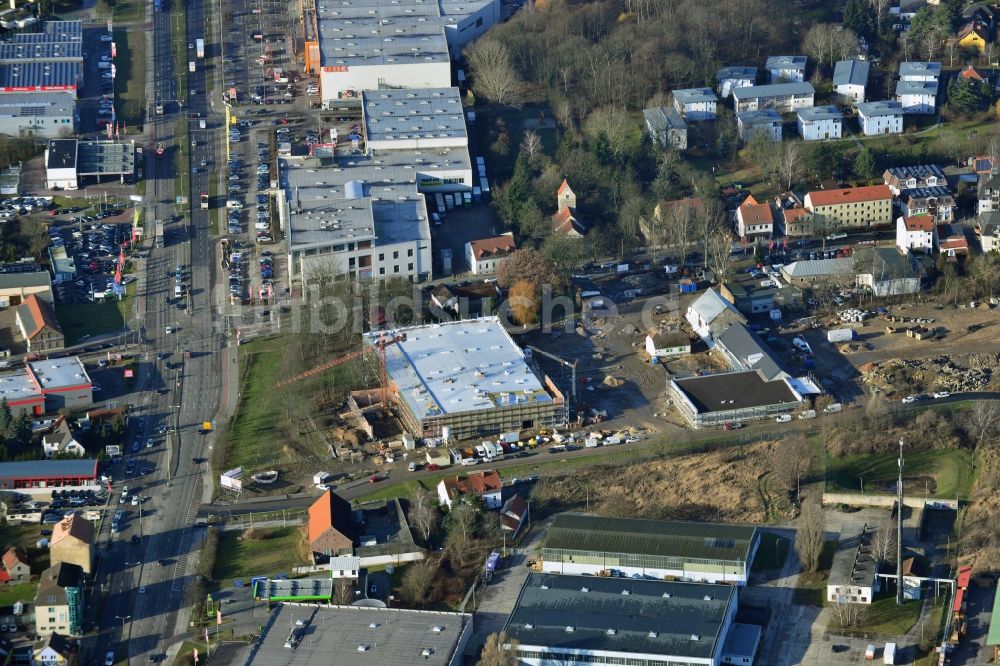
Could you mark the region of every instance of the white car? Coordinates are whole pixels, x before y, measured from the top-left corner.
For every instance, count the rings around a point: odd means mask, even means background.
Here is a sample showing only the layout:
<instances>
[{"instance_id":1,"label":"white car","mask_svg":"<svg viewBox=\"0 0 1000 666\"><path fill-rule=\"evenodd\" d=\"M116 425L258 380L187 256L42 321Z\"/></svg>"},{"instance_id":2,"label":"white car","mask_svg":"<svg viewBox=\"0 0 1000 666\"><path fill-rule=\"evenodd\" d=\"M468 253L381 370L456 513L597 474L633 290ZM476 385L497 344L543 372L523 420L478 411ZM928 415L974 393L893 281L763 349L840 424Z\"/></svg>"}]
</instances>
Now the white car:
<instances>
[{"instance_id":1,"label":"white car","mask_svg":"<svg viewBox=\"0 0 1000 666\"><path fill-rule=\"evenodd\" d=\"M168 325L165 329L166 334L170 334L173 332L172 327Z\"/></svg>"},{"instance_id":2,"label":"white car","mask_svg":"<svg viewBox=\"0 0 1000 666\"><path fill-rule=\"evenodd\" d=\"M938 391L940 392L935 392L931 395L934 399L938 399L947 398L951 396L950 392L946 391Z\"/></svg>"},{"instance_id":3,"label":"white car","mask_svg":"<svg viewBox=\"0 0 1000 666\"><path fill-rule=\"evenodd\" d=\"M624 439L625 444L637 443L640 441L640 437L636 436L632 435L634 436L629 436Z\"/></svg>"},{"instance_id":4,"label":"white car","mask_svg":"<svg viewBox=\"0 0 1000 666\"><path fill-rule=\"evenodd\" d=\"M104 662L105 666L115 666L115 651L108 651Z\"/></svg>"},{"instance_id":5,"label":"white car","mask_svg":"<svg viewBox=\"0 0 1000 666\"><path fill-rule=\"evenodd\" d=\"M417 468L415 462L410 462L407 468L409 472L415 472Z\"/></svg>"},{"instance_id":6,"label":"white car","mask_svg":"<svg viewBox=\"0 0 1000 666\"><path fill-rule=\"evenodd\" d=\"M789 414L781 414L775 418L777 423L786 423L792 421L792 416Z\"/></svg>"},{"instance_id":7,"label":"white car","mask_svg":"<svg viewBox=\"0 0 1000 666\"><path fill-rule=\"evenodd\" d=\"M133 495L131 498L131 505L134 506L138 506L140 503L140 499L138 495Z\"/></svg>"},{"instance_id":8,"label":"white car","mask_svg":"<svg viewBox=\"0 0 1000 666\"><path fill-rule=\"evenodd\" d=\"M910 395L905 397L900 401L904 404L911 404L916 402L918 398L914 395Z\"/></svg>"}]
</instances>

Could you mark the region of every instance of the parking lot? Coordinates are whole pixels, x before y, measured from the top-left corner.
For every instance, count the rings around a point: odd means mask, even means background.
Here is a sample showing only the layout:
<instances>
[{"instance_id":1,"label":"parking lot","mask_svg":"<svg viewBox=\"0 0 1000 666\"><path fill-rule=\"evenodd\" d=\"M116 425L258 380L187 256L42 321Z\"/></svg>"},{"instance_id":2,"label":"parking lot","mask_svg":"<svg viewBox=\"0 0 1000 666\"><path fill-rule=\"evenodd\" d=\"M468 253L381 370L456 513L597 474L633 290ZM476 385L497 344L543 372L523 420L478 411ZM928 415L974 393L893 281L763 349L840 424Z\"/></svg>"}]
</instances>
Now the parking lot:
<instances>
[{"instance_id":1,"label":"parking lot","mask_svg":"<svg viewBox=\"0 0 1000 666\"><path fill-rule=\"evenodd\" d=\"M69 213L79 211L78 207L70 209L60 209L49 232L52 246L65 248L67 257L72 259L76 270L73 280L56 281L53 287L56 303L75 303L92 302L111 297L116 263L123 245L130 248L132 239L132 224L121 220L124 216L124 208L112 208L89 215L66 217ZM123 278L124 283L132 282L135 278L130 275Z\"/></svg>"}]
</instances>

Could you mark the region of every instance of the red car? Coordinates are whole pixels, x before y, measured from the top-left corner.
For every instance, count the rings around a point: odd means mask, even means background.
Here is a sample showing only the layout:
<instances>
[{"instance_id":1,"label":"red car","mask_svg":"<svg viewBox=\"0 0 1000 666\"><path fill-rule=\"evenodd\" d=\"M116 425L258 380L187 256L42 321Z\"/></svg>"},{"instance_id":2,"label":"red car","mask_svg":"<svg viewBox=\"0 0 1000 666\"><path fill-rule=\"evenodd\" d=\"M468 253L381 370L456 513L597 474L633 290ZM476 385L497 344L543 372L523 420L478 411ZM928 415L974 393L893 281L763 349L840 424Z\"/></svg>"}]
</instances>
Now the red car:
<instances>
[{"instance_id":1,"label":"red car","mask_svg":"<svg viewBox=\"0 0 1000 666\"><path fill-rule=\"evenodd\" d=\"M369 483L375 483L380 481L382 479L377 475L372 475L368 480Z\"/></svg>"},{"instance_id":2,"label":"red car","mask_svg":"<svg viewBox=\"0 0 1000 666\"><path fill-rule=\"evenodd\" d=\"M424 469L428 471L436 471L441 469L439 465L431 463L432 464L427 464Z\"/></svg>"}]
</instances>

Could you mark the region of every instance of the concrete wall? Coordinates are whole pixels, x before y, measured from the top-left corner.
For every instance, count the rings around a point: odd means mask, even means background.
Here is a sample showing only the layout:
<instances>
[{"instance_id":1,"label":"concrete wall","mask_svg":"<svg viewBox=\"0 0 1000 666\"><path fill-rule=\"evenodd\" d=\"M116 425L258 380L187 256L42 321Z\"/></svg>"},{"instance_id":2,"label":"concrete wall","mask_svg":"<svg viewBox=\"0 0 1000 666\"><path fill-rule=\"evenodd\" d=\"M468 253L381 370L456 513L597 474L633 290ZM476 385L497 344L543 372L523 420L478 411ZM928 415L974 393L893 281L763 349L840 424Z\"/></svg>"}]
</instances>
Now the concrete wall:
<instances>
[{"instance_id":1,"label":"concrete wall","mask_svg":"<svg viewBox=\"0 0 1000 666\"><path fill-rule=\"evenodd\" d=\"M891 495L848 493L838 493L824 492L821 500L824 505L844 504L851 506L859 506L883 508L890 508L894 506L896 501L896 495ZM916 509L933 508L943 508L957 510L959 506L958 500L935 499L916 497L910 497L904 496L903 504Z\"/></svg>"},{"instance_id":2,"label":"concrete wall","mask_svg":"<svg viewBox=\"0 0 1000 666\"><path fill-rule=\"evenodd\" d=\"M425 559L425 554L421 551L408 552L410 553L391 554L359 558L360 567L370 567L418 561Z\"/></svg>"}]
</instances>

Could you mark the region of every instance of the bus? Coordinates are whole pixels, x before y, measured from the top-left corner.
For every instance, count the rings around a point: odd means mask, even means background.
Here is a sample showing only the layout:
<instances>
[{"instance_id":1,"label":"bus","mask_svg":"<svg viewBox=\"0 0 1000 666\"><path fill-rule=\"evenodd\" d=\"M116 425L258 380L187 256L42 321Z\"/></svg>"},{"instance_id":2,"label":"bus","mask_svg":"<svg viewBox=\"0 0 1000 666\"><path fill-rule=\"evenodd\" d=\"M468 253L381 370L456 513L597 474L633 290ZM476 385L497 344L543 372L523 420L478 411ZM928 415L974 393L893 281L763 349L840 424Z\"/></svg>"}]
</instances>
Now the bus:
<instances>
[{"instance_id":1,"label":"bus","mask_svg":"<svg viewBox=\"0 0 1000 666\"><path fill-rule=\"evenodd\" d=\"M209 195L206 193L200 193L200 205L201 209L209 209Z\"/></svg>"}]
</instances>

